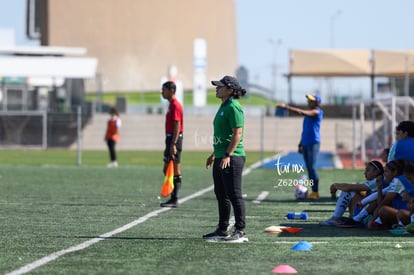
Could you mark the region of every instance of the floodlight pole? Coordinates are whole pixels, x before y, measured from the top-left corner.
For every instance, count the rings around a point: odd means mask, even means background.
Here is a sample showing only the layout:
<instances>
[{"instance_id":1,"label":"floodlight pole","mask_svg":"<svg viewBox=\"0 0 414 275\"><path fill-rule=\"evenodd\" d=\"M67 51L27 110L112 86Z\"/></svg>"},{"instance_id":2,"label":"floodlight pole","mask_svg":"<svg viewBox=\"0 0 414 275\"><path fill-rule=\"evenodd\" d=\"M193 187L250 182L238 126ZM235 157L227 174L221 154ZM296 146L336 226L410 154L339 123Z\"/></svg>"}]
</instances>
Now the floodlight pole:
<instances>
[{"instance_id":1,"label":"floodlight pole","mask_svg":"<svg viewBox=\"0 0 414 275\"><path fill-rule=\"evenodd\" d=\"M336 18L338 18L342 13L342 11L341 10L337 10L330 18L330 48L334 48L334 27Z\"/></svg>"},{"instance_id":2,"label":"floodlight pole","mask_svg":"<svg viewBox=\"0 0 414 275\"><path fill-rule=\"evenodd\" d=\"M42 147L43 149L47 149L47 141L48 143L47 136L47 126L48 114L46 110L45 110L41 113L43 113L42 118L43 122L42 138Z\"/></svg>"},{"instance_id":3,"label":"floodlight pole","mask_svg":"<svg viewBox=\"0 0 414 275\"><path fill-rule=\"evenodd\" d=\"M341 10L337 10L330 18L330 48L333 49L334 47L334 38L335 30L334 32L335 21L342 13L342 11ZM328 102L331 102L331 98L333 93L333 82L332 77L329 77L328 82Z\"/></svg>"},{"instance_id":4,"label":"floodlight pole","mask_svg":"<svg viewBox=\"0 0 414 275\"><path fill-rule=\"evenodd\" d=\"M79 104L79 106L77 106L77 165L80 166L81 166L82 160L81 154L82 140L82 108Z\"/></svg>"},{"instance_id":5,"label":"floodlight pole","mask_svg":"<svg viewBox=\"0 0 414 275\"><path fill-rule=\"evenodd\" d=\"M269 42L274 48L274 58L272 66L271 75L272 73L272 81L273 95L273 99L276 100L277 92L277 63L278 59L277 56L278 48L282 43L282 39L279 38L275 40L271 38L270 37Z\"/></svg>"}]
</instances>

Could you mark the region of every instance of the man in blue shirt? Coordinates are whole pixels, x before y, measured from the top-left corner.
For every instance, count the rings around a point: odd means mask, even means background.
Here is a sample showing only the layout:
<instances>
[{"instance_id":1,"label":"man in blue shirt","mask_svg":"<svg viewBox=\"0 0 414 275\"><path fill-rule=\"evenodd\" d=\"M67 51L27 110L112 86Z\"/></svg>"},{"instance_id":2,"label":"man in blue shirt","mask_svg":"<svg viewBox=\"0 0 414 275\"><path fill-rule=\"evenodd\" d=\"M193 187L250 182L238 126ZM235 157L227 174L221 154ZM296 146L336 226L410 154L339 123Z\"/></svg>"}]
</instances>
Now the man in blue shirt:
<instances>
[{"instance_id":1,"label":"man in blue shirt","mask_svg":"<svg viewBox=\"0 0 414 275\"><path fill-rule=\"evenodd\" d=\"M319 95L311 94L307 94L306 97L308 101L308 106L309 110L306 110L294 107L284 104L278 104L277 106L297 113L304 116L302 133L301 135L301 139L298 146L298 152L303 154L306 167L308 172L309 182L312 186L312 193L308 195L308 198L315 199L319 198L318 190L319 176L317 172L316 165L317 159L320 149L321 136L320 135L320 128L323 117L323 111L320 107L321 102L321 98Z\"/></svg>"}]
</instances>

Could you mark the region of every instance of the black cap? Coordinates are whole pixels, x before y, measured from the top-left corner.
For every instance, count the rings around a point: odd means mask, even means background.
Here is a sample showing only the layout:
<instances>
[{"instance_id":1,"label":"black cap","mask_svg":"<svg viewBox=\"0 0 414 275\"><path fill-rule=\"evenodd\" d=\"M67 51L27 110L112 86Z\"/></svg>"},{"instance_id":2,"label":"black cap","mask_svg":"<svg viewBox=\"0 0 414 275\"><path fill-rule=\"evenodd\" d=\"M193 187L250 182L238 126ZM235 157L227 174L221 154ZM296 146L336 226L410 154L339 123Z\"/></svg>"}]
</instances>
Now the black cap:
<instances>
[{"instance_id":1,"label":"black cap","mask_svg":"<svg viewBox=\"0 0 414 275\"><path fill-rule=\"evenodd\" d=\"M237 79L234 77L226 75L221 79L217 81L211 81L212 85L217 86L224 86L228 88L235 89L240 89L241 87Z\"/></svg>"}]
</instances>

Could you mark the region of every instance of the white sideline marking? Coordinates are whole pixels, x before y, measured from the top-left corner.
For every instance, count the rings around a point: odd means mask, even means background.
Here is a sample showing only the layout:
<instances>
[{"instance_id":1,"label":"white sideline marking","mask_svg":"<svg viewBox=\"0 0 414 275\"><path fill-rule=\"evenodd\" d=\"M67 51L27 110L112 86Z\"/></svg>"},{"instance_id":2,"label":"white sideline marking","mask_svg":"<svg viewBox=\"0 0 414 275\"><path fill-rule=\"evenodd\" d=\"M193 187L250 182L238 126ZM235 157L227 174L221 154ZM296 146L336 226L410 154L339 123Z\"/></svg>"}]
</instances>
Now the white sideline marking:
<instances>
[{"instance_id":1,"label":"white sideline marking","mask_svg":"<svg viewBox=\"0 0 414 275\"><path fill-rule=\"evenodd\" d=\"M402 244L414 244L414 241L399 241L395 240L397 241L364 241L359 243L364 244L393 244L397 243Z\"/></svg>"},{"instance_id":2,"label":"white sideline marking","mask_svg":"<svg viewBox=\"0 0 414 275\"><path fill-rule=\"evenodd\" d=\"M267 191L262 191L254 201L252 201L252 202L257 204L262 202L269 194L269 192Z\"/></svg>"},{"instance_id":3,"label":"white sideline marking","mask_svg":"<svg viewBox=\"0 0 414 275\"><path fill-rule=\"evenodd\" d=\"M106 233L97 237L84 242L78 245L70 247L70 248L58 251L53 253L38 260L9 273L6 273L6 275L14 275L23 274L31 271L66 254L84 249L98 242L117 234L127 230L139 224L144 222L149 219L156 216L161 213L170 210L169 208L161 208L161 209L151 212L146 215L141 217L134 221L116 229L112 231Z\"/></svg>"},{"instance_id":4,"label":"white sideline marking","mask_svg":"<svg viewBox=\"0 0 414 275\"><path fill-rule=\"evenodd\" d=\"M368 245L377 244L384 244L382 245L391 244L414 244L414 241L399 241L395 240L397 241L363 241L358 243L361 244L370 244ZM283 244L294 244L298 242L296 241L276 241L272 243ZM312 244L320 244L337 243L334 241L320 241L318 242L308 241Z\"/></svg>"},{"instance_id":5,"label":"white sideline marking","mask_svg":"<svg viewBox=\"0 0 414 275\"><path fill-rule=\"evenodd\" d=\"M151 212L125 225L114 230L101 235L97 237L84 242L78 245L70 247L66 249L61 250L48 255L40 259L26 265L18 269L5 274L6 275L17 275L24 274L31 271L52 261L66 254L82 250L94 244L120 233L125 231L139 224L144 222L153 217L155 217L164 212L171 210L171 208L161 208ZM187 201L202 195L214 189L214 184L208 187L179 200L179 203L183 203ZM253 164L243 172L243 176L248 174L252 171L251 167L256 168L258 164Z\"/></svg>"},{"instance_id":6,"label":"white sideline marking","mask_svg":"<svg viewBox=\"0 0 414 275\"><path fill-rule=\"evenodd\" d=\"M114 230L101 235L97 237L84 242L78 245L70 247L53 253L9 273L6 273L6 275L18 275L23 274L29 272L58 258L66 254L77 251L82 250L88 247L105 239L125 231L139 224L144 222L153 217L155 217L164 212L171 210L171 208L161 208L151 212L125 225ZM214 186L210 186L180 200L178 201L181 203L202 195L207 192L212 190Z\"/></svg>"},{"instance_id":7,"label":"white sideline marking","mask_svg":"<svg viewBox=\"0 0 414 275\"><path fill-rule=\"evenodd\" d=\"M385 245L390 244L394 245L395 244L414 244L414 241L399 241L395 240L397 241L369 241L359 242L359 244L370 244L368 245L377 244L381 244ZM272 243L283 244L294 244L298 242L293 241L276 241ZM316 242L308 241L312 244L322 244L337 243L334 241L328 241Z\"/></svg>"}]
</instances>

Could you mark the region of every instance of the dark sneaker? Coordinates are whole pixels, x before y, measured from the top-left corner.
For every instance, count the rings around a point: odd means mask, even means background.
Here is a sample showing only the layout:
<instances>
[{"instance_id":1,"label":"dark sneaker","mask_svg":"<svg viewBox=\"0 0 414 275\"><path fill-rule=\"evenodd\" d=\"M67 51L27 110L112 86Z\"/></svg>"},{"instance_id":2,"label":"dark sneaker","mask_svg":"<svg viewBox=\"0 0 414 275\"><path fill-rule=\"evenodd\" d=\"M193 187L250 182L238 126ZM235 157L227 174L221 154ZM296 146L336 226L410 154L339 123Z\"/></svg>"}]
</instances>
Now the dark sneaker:
<instances>
[{"instance_id":1,"label":"dark sneaker","mask_svg":"<svg viewBox=\"0 0 414 275\"><path fill-rule=\"evenodd\" d=\"M232 234L232 235L224 239L225 242L234 243L241 243L248 242L248 238L246 236L245 232L241 230L236 229Z\"/></svg>"},{"instance_id":2,"label":"dark sneaker","mask_svg":"<svg viewBox=\"0 0 414 275\"><path fill-rule=\"evenodd\" d=\"M178 206L179 205L177 200L174 200L170 199L170 200L164 203L162 203L161 202L160 207L166 207L177 208Z\"/></svg>"},{"instance_id":3,"label":"dark sneaker","mask_svg":"<svg viewBox=\"0 0 414 275\"><path fill-rule=\"evenodd\" d=\"M378 223L374 221L370 221L368 224L368 229L373 230L388 230L391 228L387 225Z\"/></svg>"},{"instance_id":4,"label":"dark sneaker","mask_svg":"<svg viewBox=\"0 0 414 275\"><path fill-rule=\"evenodd\" d=\"M361 222L356 221L351 218L347 218L349 219L342 219L342 221L337 222L336 227L345 228L356 228L361 227L363 226Z\"/></svg>"},{"instance_id":5,"label":"dark sneaker","mask_svg":"<svg viewBox=\"0 0 414 275\"><path fill-rule=\"evenodd\" d=\"M217 241L222 240L229 237L230 236L228 232L229 231L223 231L218 228L213 232L205 235L203 235L203 239L209 241Z\"/></svg>"}]
</instances>

